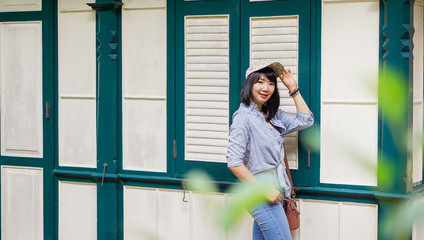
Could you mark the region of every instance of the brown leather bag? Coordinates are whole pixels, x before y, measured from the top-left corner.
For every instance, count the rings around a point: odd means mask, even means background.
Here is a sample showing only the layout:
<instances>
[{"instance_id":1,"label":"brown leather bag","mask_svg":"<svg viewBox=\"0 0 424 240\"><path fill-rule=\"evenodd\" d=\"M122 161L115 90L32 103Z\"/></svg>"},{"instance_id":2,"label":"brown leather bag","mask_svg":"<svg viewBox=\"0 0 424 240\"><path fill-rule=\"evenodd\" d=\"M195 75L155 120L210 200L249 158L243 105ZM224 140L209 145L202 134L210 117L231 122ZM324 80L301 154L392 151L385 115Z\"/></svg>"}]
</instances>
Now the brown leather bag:
<instances>
[{"instance_id":1,"label":"brown leather bag","mask_svg":"<svg viewBox=\"0 0 424 240\"><path fill-rule=\"evenodd\" d=\"M297 206L295 200L286 198L285 197L283 206L287 218L290 230L295 230L299 228L300 224L300 219L299 217L300 213L297 208ZM287 173L288 176L290 181L291 187L291 194L294 198L295 196L295 191L292 180L288 163L286 151L284 146L285 157L284 155L284 160Z\"/></svg>"}]
</instances>

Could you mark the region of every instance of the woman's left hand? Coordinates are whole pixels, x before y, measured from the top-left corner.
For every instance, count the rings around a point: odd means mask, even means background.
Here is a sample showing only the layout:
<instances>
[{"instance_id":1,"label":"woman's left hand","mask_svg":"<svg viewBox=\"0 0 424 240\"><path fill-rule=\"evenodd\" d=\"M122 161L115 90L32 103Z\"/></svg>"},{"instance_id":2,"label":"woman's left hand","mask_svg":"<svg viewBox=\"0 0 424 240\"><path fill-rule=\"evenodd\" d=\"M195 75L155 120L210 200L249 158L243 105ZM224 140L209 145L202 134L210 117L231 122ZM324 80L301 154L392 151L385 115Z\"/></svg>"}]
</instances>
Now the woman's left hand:
<instances>
[{"instance_id":1,"label":"woman's left hand","mask_svg":"<svg viewBox=\"0 0 424 240\"><path fill-rule=\"evenodd\" d=\"M279 76L283 83L287 88L290 92L292 92L297 89L297 85L292 74L290 69L285 69L282 74Z\"/></svg>"}]
</instances>

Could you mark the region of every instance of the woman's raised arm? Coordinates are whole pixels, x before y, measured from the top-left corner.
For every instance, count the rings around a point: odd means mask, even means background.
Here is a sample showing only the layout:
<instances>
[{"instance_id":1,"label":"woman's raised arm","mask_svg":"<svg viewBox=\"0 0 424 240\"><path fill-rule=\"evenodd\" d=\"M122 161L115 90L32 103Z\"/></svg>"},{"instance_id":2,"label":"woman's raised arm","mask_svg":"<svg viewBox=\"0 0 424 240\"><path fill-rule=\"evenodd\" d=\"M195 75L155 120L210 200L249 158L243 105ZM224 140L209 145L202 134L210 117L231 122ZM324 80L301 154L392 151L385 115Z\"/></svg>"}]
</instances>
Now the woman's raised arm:
<instances>
[{"instance_id":1,"label":"woman's raised arm","mask_svg":"<svg viewBox=\"0 0 424 240\"><path fill-rule=\"evenodd\" d=\"M291 70L284 70L284 71L280 76L280 78L285 86L288 88L290 93L295 93L293 96L294 101L297 109L297 111L307 113L311 112L309 108L300 93L297 85L291 72ZM297 93L294 92L299 91Z\"/></svg>"}]
</instances>

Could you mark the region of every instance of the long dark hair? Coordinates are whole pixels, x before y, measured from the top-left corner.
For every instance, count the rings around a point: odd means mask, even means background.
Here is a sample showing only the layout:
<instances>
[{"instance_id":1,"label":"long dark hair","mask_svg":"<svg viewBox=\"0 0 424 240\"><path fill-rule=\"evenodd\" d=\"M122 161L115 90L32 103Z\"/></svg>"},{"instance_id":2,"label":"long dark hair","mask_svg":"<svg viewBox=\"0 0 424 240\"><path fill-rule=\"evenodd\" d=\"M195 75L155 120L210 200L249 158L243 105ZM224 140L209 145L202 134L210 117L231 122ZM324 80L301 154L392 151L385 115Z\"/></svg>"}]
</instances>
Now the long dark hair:
<instances>
[{"instance_id":1,"label":"long dark hair","mask_svg":"<svg viewBox=\"0 0 424 240\"><path fill-rule=\"evenodd\" d=\"M274 117L279 107L280 103L280 99L277 84L277 77L274 71L269 67L267 67L252 73L248 75L240 93L240 101L249 107L252 97L253 99L252 93L252 89L253 85L257 82L262 74L272 82L275 84L275 89L272 95L268 101L264 103L262 107L262 111L267 115L267 122Z\"/></svg>"}]
</instances>

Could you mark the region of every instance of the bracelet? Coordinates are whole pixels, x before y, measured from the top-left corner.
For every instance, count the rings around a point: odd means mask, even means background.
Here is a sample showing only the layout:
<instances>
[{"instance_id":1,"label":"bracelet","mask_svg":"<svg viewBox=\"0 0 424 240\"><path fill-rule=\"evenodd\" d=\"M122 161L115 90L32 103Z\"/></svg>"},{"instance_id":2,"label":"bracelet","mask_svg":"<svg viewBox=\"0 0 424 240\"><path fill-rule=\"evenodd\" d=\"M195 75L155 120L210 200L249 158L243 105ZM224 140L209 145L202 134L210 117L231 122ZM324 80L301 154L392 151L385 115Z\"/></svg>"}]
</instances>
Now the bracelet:
<instances>
[{"instance_id":1,"label":"bracelet","mask_svg":"<svg viewBox=\"0 0 424 240\"><path fill-rule=\"evenodd\" d=\"M289 92L289 96L292 97L296 96L299 92L299 89L301 88L297 87L293 92Z\"/></svg>"},{"instance_id":2,"label":"bracelet","mask_svg":"<svg viewBox=\"0 0 424 240\"><path fill-rule=\"evenodd\" d=\"M293 98L299 94L301 92L297 91L292 95L290 96Z\"/></svg>"}]
</instances>

